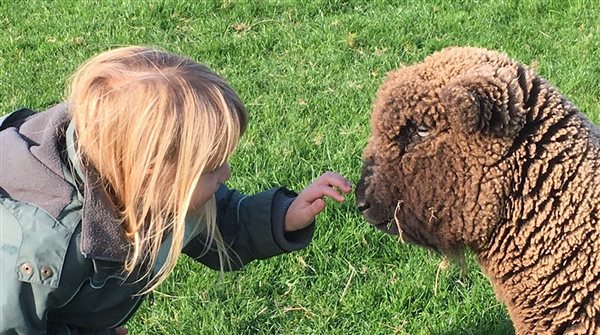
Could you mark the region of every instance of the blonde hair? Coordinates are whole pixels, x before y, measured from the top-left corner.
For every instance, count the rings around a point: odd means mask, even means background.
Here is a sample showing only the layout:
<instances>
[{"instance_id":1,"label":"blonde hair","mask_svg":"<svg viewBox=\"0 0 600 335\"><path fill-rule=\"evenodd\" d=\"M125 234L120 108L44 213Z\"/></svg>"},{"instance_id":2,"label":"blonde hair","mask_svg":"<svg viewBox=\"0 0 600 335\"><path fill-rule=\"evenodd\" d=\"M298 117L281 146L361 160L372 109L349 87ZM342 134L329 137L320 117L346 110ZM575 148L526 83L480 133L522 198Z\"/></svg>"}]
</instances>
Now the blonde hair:
<instances>
[{"instance_id":1,"label":"blonde hair","mask_svg":"<svg viewBox=\"0 0 600 335\"><path fill-rule=\"evenodd\" d=\"M168 234L172 234L172 241L164 266L150 278L144 292L150 291L164 281L174 267L183 245L186 217L194 191L201 175L224 164L235 148L247 124L247 115L242 101L223 79L206 67L190 59L153 48L134 46L116 49L99 54L80 67L72 79L69 101L76 130L79 155L86 165L93 167L99 176L105 190L111 195L119 212L123 228L130 243L129 252L124 264L124 272L129 275L141 264L151 264L145 276L150 276L152 266L156 261L161 245ZM227 255L224 244L216 224L216 207L214 197L206 203L203 211L207 244L216 243L222 268Z\"/></svg>"}]
</instances>

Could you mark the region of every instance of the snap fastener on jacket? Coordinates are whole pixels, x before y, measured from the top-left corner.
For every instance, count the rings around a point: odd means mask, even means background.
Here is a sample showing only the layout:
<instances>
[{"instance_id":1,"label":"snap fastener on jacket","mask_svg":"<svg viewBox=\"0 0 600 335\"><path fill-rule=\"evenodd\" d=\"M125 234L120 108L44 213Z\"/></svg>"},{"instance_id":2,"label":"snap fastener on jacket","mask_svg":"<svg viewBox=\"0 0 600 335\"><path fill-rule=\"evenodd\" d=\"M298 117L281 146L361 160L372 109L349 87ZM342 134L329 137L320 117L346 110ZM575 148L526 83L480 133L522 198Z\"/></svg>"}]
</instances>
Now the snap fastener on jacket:
<instances>
[{"instance_id":1,"label":"snap fastener on jacket","mask_svg":"<svg viewBox=\"0 0 600 335\"><path fill-rule=\"evenodd\" d=\"M48 266L42 266L40 269L40 271L42 279L46 279L52 276L53 274L53 273L52 269Z\"/></svg>"},{"instance_id":2,"label":"snap fastener on jacket","mask_svg":"<svg viewBox=\"0 0 600 335\"><path fill-rule=\"evenodd\" d=\"M21 273L25 275L30 275L31 273L32 275L33 269L30 263L23 263L22 265L21 263L20 269L19 267Z\"/></svg>"}]
</instances>

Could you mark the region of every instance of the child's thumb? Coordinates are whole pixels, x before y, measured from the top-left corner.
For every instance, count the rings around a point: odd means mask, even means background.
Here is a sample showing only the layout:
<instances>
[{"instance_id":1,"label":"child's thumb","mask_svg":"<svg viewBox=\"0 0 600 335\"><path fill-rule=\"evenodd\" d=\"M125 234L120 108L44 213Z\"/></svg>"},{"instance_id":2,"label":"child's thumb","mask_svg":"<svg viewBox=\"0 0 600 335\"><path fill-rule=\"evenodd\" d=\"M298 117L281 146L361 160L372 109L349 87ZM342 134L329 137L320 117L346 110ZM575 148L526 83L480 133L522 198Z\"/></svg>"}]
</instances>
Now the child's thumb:
<instances>
[{"instance_id":1,"label":"child's thumb","mask_svg":"<svg viewBox=\"0 0 600 335\"><path fill-rule=\"evenodd\" d=\"M312 212L312 215L313 217L323 211L326 206L326 202L322 198L318 198L312 203L310 207Z\"/></svg>"}]
</instances>

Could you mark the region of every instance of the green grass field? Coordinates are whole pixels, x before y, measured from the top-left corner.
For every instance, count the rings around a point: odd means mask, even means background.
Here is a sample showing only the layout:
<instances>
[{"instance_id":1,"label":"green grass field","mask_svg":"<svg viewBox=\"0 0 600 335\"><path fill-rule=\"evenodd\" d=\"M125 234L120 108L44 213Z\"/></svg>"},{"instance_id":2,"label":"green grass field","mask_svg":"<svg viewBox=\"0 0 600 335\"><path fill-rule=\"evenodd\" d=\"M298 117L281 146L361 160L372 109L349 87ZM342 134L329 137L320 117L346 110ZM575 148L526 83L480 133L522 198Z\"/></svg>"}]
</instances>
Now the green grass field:
<instances>
[{"instance_id":1,"label":"green grass field","mask_svg":"<svg viewBox=\"0 0 600 335\"><path fill-rule=\"evenodd\" d=\"M280 184L299 190L325 170L338 171L356 183L360 172L362 150L369 135L369 112L376 90L389 70L419 61L432 52L451 45L471 45L499 50L532 67L554 84L597 124L600 120L600 34L600 3L596 1L539 0L319 1L125 1L33 1L0 0L0 115L22 106L41 109L63 100L68 77L82 61L102 50L132 44L154 45L191 57L209 66L227 79L246 102L252 121L232 161L233 175L228 185L249 194ZM132 334L514 334L504 306L495 300L490 284L469 255L467 272L446 263L435 254L413 246L404 245L367 225L355 211L353 194L342 204L332 203L318 219L314 242L305 250L248 265L242 272L220 274L183 257L170 279L160 287L127 325Z\"/></svg>"}]
</instances>

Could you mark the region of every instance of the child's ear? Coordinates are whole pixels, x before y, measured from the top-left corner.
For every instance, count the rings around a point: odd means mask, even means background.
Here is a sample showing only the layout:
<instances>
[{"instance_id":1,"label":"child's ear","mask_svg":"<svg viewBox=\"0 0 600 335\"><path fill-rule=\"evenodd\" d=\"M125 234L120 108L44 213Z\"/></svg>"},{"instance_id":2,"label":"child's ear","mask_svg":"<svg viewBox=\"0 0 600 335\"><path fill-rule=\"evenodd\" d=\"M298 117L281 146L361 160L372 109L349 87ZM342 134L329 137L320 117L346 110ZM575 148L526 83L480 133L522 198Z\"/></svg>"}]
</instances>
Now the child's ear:
<instances>
[{"instance_id":1,"label":"child's ear","mask_svg":"<svg viewBox=\"0 0 600 335\"><path fill-rule=\"evenodd\" d=\"M441 96L442 103L455 127L469 133L481 132L486 135L496 137L515 137L522 128L525 122L525 105L523 95L523 89L519 83L519 75L526 73L520 65L514 68L504 67L495 68L488 66L467 73L452 80L442 89Z\"/></svg>"}]
</instances>

